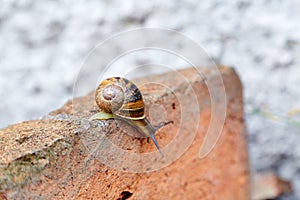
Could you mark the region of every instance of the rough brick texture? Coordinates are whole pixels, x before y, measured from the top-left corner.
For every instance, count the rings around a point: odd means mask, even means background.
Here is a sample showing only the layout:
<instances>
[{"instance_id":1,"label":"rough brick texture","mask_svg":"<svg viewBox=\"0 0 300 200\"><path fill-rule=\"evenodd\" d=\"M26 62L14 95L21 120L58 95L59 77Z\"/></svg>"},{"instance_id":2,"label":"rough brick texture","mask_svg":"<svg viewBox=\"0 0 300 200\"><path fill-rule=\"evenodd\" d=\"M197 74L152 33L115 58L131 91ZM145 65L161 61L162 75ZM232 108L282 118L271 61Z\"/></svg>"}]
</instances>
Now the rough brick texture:
<instances>
[{"instance_id":1,"label":"rough brick texture","mask_svg":"<svg viewBox=\"0 0 300 200\"><path fill-rule=\"evenodd\" d=\"M243 114L243 107L242 86L238 77L234 70L223 66L218 69L202 68L201 72L212 84L221 72L226 94L226 118L222 132L217 143L207 156L200 158L199 153L200 148L203 143L212 118L210 93L204 81L193 68L140 79L135 81L140 87L145 98L147 114L153 124L157 125L162 121L173 120L175 124L170 124L160 129L156 134L158 142L163 150L165 157L161 159L153 143L147 139L135 138L139 133L132 127L123 121L115 120L89 122L87 118L97 111L94 100L94 93L69 101L62 107L40 120L29 121L14 125L0 131L0 199L140 199L229 199L246 200L250 199L250 180ZM160 84L141 85L149 81ZM186 149L184 144L189 144L191 138L191 143ZM123 149L120 153L114 149ZM179 74L187 79L180 78ZM170 90L162 85L169 86ZM214 87L223 87L218 84Z\"/></svg>"}]
</instances>

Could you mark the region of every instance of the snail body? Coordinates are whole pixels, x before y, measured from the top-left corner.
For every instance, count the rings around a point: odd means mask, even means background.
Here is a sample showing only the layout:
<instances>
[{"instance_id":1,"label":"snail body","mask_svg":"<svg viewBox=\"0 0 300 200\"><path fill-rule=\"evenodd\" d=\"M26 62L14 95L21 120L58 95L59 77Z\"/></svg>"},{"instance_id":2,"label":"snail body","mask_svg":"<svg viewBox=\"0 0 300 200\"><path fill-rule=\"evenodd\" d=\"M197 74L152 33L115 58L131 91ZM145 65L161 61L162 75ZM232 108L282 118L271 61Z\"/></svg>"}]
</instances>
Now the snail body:
<instances>
[{"instance_id":1,"label":"snail body","mask_svg":"<svg viewBox=\"0 0 300 200\"><path fill-rule=\"evenodd\" d=\"M113 119L115 118L124 120L135 127L137 129L145 136L151 138L161 155L164 156L158 144L154 134L158 128L153 127L145 116L144 111L144 103L142 95L140 91L135 84L128 80L124 78L118 77L113 77L104 80L100 83L96 90L95 96L96 102L101 111L92 116L89 120L100 120Z\"/></svg>"}]
</instances>

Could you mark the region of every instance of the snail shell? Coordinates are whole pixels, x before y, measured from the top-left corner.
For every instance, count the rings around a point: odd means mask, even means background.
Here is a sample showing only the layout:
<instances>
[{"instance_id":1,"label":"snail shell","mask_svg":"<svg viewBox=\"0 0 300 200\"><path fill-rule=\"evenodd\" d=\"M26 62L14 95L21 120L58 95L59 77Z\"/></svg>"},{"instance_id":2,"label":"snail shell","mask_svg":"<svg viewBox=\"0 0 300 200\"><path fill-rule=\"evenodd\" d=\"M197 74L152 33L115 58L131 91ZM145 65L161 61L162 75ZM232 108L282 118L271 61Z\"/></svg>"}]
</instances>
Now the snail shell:
<instances>
[{"instance_id":1,"label":"snail shell","mask_svg":"<svg viewBox=\"0 0 300 200\"><path fill-rule=\"evenodd\" d=\"M124 78L118 77L114 77L103 80L96 90L95 98L97 104L101 110L101 111L92 116L89 120L104 120L108 119L117 118L125 120L132 125L146 136L151 138L163 158L163 154L158 144L154 135L157 129L167 124L172 123L172 121L165 123L157 128L154 128L145 116L144 111L144 103L143 98L141 93L135 84L128 80Z\"/></svg>"},{"instance_id":2,"label":"snail shell","mask_svg":"<svg viewBox=\"0 0 300 200\"><path fill-rule=\"evenodd\" d=\"M104 80L100 83L96 91L96 103L104 112L111 113L121 118L124 118L132 120L137 120L145 118L144 111L144 103L143 98L141 93L135 84L128 80L124 78L117 77L113 77Z\"/></svg>"}]
</instances>

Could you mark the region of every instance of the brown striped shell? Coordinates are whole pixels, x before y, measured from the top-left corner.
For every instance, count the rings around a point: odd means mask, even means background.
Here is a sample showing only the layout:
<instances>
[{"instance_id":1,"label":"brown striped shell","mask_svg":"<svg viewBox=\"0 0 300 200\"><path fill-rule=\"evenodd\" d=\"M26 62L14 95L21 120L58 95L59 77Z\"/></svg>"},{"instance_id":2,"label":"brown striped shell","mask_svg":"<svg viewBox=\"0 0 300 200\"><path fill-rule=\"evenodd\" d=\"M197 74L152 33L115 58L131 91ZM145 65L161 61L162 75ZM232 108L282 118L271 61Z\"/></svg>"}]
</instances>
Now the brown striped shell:
<instances>
[{"instance_id":1,"label":"brown striped shell","mask_svg":"<svg viewBox=\"0 0 300 200\"><path fill-rule=\"evenodd\" d=\"M101 110L108 113L112 113L118 117L134 120L142 119L145 117L144 112L144 102L141 93L135 84L128 80L124 78L118 77L111 77L113 78L108 78L102 81L99 85L96 91L96 102Z\"/></svg>"}]
</instances>

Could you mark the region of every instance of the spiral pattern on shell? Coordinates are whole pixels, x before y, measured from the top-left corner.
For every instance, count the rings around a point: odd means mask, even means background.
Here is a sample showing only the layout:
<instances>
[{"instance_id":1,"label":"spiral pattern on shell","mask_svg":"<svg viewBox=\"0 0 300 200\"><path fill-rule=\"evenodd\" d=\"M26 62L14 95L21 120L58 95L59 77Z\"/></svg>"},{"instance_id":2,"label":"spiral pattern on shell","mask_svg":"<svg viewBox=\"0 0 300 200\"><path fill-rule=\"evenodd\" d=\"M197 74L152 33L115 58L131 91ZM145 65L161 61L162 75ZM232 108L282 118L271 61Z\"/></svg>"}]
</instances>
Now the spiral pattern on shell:
<instances>
[{"instance_id":1,"label":"spiral pattern on shell","mask_svg":"<svg viewBox=\"0 0 300 200\"><path fill-rule=\"evenodd\" d=\"M144 102L141 93L135 84L128 80L124 78L118 77L113 77L104 80L100 83L96 91L96 102L100 109L105 112L112 113L117 116L123 118L134 120L142 119L145 117L144 112Z\"/></svg>"}]
</instances>

